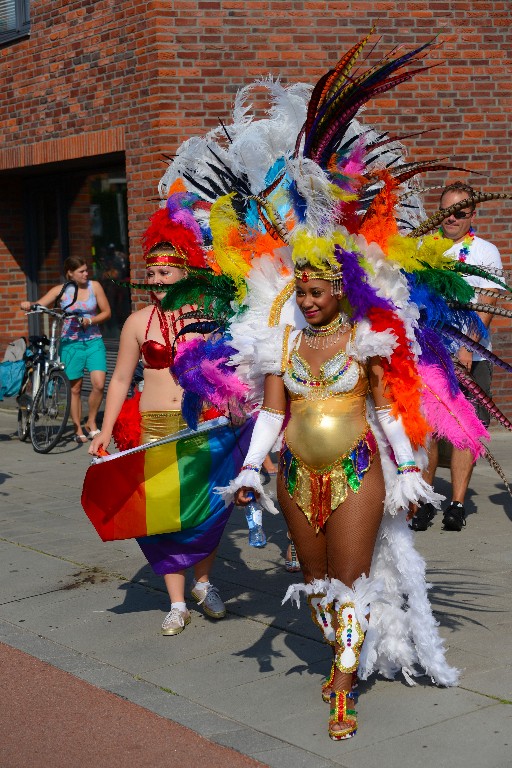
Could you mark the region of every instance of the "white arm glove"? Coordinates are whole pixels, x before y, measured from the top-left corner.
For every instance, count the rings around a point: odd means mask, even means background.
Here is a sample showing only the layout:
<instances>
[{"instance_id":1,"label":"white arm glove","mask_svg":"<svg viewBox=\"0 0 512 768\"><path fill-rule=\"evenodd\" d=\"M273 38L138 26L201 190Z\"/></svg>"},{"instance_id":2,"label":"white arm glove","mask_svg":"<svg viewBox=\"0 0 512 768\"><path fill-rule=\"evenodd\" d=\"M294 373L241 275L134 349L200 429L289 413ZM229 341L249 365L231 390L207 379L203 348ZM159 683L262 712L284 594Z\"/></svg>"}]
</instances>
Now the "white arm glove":
<instances>
[{"instance_id":1,"label":"white arm glove","mask_svg":"<svg viewBox=\"0 0 512 768\"><path fill-rule=\"evenodd\" d=\"M263 410L258 415L253 431L248 451L241 471L237 477L230 482L229 486L215 488L216 492L222 496L226 505L232 502L236 491L243 487L253 488L259 494L262 506L274 514L279 513L271 499L264 491L259 473L264 459L271 450L280 433L284 419L284 414L278 414Z\"/></svg>"},{"instance_id":2,"label":"white arm glove","mask_svg":"<svg viewBox=\"0 0 512 768\"><path fill-rule=\"evenodd\" d=\"M400 415L397 420L392 414L390 407L376 409L376 414L380 424L389 444L393 451L397 467L408 465L412 468L417 466L410 441L406 434ZM419 471L417 468L413 471Z\"/></svg>"},{"instance_id":3,"label":"white arm glove","mask_svg":"<svg viewBox=\"0 0 512 768\"><path fill-rule=\"evenodd\" d=\"M435 507L440 508L440 504L444 497L434 492L432 487L422 479L421 470L417 465L410 441L406 433L400 416L396 419L391 412L391 407L376 409L376 415L386 438L393 451L396 465L396 474L386 486L385 510L395 515L400 509L407 509L410 503L432 503Z\"/></svg>"}]
</instances>

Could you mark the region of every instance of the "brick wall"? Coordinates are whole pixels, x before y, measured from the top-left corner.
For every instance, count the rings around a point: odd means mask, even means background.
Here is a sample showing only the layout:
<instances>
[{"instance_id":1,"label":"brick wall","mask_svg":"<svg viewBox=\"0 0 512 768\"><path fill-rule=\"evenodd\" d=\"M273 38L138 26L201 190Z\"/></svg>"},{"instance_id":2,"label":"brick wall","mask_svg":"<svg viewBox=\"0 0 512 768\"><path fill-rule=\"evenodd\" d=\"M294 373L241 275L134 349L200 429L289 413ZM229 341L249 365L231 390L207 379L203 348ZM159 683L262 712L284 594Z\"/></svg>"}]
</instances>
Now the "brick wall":
<instances>
[{"instance_id":1,"label":"brick wall","mask_svg":"<svg viewBox=\"0 0 512 768\"><path fill-rule=\"evenodd\" d=\"M23 271L23 223L20 209L16 202L22 195L22 180L15 178L9 178L0 183L0 211L2 211L2 227L0 234L0 361L3 357L5 345L14 339L27 333L25 316L18 308L20 302L26 298L26 280Z\"/></svg>"},{"instance_id":2,"label":"brick wall","mask_svg":"<svg viewBox=\"0 0 512 768\"><path fill-rule=\"evenodd\" d=\"M152 2L123 1L33 0L32 7L32 37L0 50L0 77L4 84L0 99L3 134L0 138L0 170L20 166L73 156L123 150L126 158L132 278L141 279L139 237L155 204L156 184L163 170L162 153L172 154L183 139L208 129L228 114L236 88L268 73L281 76L284 82L302 79L312 82L374 24L381 40L370 61L396 44L418 45L438 35L439 48L429 53L427 63L437 65L413 81L371 103L364 118L402 135L430 128L430 133L403 140L412 159L445 158L472 171L469 175L458 172L430 174L426 179L434 189L427 194L427 209L435 210L440 186L459 177L488 192L507 189L512 168L512 144L509 129L512 101L510 0L429 0L425 2L358 1L330 2L274 0L163 0ZM512 202L493 202L478 208L478 234L497 243L507 268L511 268L509 241L512 224ZM497 351L506 354L511 322L495 321ZM506 391L503 375L497 372L495 386L505 410L512 414L512 395ZM0 229L0 260L6 255Z\"/></svg>"}]
</instances>

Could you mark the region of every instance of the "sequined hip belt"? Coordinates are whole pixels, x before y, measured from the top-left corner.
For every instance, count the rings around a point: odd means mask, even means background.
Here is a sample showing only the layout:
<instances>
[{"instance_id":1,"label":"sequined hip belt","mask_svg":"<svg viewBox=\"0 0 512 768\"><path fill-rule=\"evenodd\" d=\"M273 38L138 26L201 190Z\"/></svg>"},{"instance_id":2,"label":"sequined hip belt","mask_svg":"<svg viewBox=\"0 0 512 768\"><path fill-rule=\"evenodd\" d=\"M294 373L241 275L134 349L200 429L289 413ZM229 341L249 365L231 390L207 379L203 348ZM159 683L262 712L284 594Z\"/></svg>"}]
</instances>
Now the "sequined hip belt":
<instances>
[{"instance_id":1,"label":"sequined hip belt","mask_svg":"<svg viewBox=\"0 0 512 768\"><path fill-rule=\"evenodd\" d=\"M377 444L372 431L368 427L350 451L340 456L330 465L320 470L316 470L305 464L301 458L295 455L287 444L283 444L280 459L280 470L283 476L288 493L295 501L317 533L324 526L331 513L347 498L349 487L355 494L360 489L365 474L370 467L373 457L377 451Z\"/></svg>"},{"instance_id":2,"label":"sequined hip belt","mask_svg":"<svg viewBox=\"0 0 512 768\"><path fill-rule=\"evenodd\" d=\"M151 442L167 436L187 427L187 425L182 415L181 410L171 410L167 411L142 411L140 415L141 417L141 430L142 442Z\"/></svg>"}]
</instances>

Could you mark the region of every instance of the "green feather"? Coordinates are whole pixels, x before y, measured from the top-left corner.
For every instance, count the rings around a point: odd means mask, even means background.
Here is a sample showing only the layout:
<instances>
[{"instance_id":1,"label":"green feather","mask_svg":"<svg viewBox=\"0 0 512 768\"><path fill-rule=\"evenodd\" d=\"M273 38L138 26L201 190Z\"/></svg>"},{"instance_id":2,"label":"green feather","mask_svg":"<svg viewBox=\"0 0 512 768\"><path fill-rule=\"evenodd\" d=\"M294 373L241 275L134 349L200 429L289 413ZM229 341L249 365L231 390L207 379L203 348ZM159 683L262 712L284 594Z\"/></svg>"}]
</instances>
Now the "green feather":
<instances>
[{"instance_id":1,"label":"green feather","mask_svg":"<svg viewBox=\"0 0 512 768\"><path fill-rule=\"evenodd\" d=\"M231 307L236 291L236 287L232 279L223 275L218 276L211 273L203 275L190 275L186 278L166 288L166 294L162 302L162 309L167 310L176 310L186 305L197 305L199 309L203 309L215 319L225 318L232 313Z\"/></svg>"},{"instance_id":2,"label":"green feather","mask_svg":"<svg viewBox=\"0 0 512 768\"><path fill-rule=\"evenodd\" d=\"M470 301L474 294L474 289L466 282L462 276L450 270L446 270L431 268L423 270L418 270L415 275L417 282L425 285L448 300L466 303Z\"/></svg>"}]
</instances>

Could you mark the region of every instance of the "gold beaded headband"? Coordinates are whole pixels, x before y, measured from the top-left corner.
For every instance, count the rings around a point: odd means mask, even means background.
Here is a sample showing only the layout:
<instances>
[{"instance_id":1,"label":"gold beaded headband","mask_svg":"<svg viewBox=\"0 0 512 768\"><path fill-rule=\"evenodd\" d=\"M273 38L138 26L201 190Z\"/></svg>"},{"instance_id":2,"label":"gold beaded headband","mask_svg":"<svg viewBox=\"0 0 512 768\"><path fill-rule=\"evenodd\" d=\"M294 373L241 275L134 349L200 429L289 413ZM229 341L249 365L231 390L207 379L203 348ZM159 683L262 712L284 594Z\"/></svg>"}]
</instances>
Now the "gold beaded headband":
<instances>
[{"instance_id":1,"label":"gold beaded headband","mask_svg":"<svg viewBox=\"0 0 512 768\"><path fill-rule=\"evenodd\" d=\"M340 265L326 265L326 269L319 269L303 267L302 268L296 265L294 271L295 278L305 283L311 280L325 280L331 283L331 294L334 296L343 293L343 286L342 279L343 273Z\"/></svg>"},{"instance_id":2,"label":"gold beaded headband","mask_svg":"<svg viewBox=\"0 0 512 768\"><path fill-rule=\"evenodd\" d=\"M342 277L342 271L341 266L336 269L335 268L323 270L319 270L308 268L303 268L296 266L294 270L294 274L295 278L305 283L306 283L310 280L317 279L325 280L330 282L341 281Z\"/></svg>"}]
</instances>

